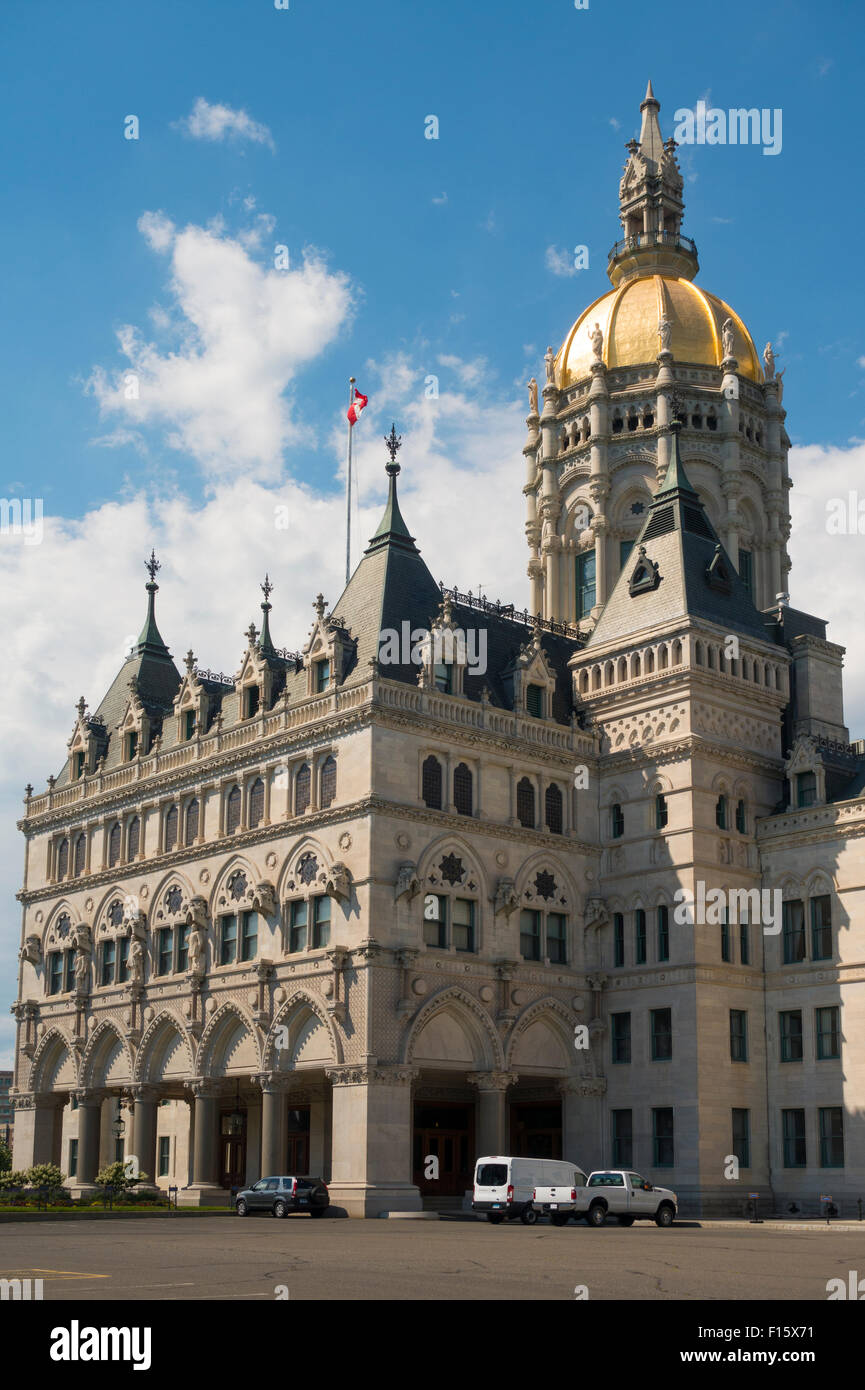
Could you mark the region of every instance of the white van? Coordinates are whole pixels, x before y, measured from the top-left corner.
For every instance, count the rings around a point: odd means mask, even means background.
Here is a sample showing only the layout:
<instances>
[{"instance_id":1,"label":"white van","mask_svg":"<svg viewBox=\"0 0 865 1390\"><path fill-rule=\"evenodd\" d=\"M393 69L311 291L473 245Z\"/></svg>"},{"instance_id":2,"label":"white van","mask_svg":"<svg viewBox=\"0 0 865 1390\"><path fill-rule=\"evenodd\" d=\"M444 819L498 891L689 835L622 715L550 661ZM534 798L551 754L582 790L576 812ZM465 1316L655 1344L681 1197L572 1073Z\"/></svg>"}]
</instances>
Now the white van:
<instances>
[{"instance_id":1,"label":"white van","mask_svg":"<svg viewBox=\"0 0 865 1390\"><path fill-rule=\"evenodd\" d=\"M586 1185L586 1174L577 1166L567 1161L505 1156L485 1156L477 1159L475 1168L472 1210L487 1213L487 1219L494 1224L517 1217L526 1225L534 1224L539 1217L533 1206L533 1195L536 1187L581 1187Z\"/></svg>"}]
</instances>

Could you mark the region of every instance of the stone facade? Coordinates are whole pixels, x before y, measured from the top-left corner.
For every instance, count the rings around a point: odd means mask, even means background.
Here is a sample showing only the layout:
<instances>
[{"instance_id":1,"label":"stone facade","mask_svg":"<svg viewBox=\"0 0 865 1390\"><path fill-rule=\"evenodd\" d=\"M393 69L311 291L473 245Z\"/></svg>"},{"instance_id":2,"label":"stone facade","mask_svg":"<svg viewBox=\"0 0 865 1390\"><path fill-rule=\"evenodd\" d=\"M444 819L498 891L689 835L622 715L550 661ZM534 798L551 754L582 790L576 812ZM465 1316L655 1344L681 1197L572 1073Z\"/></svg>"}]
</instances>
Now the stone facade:
<instances>
[{"instance_id":1,"label":"stone facade","mask_svg":"<svg viewBox=\"0 0 865 1390\"><path fill-rule=\"evenodd\" d=\"M827 641L823 621L790 607L786 597L789 476L780 377L762 368L746 327L722 301L680 287L696 274L696 247L681 235L681 180L650 89L622 183L624 241L610 254L615 303L585 311L587 349L571 333L557 357L549 352L541 415L533 383L526 452L531 613L439 590L400 516L392 446L389 501L380 527L333 612L320 596L304 650L277 650L270 636L271 583L236 674L175 667L156 625L156 563L152 556L145 629L94 715L80 700L64 769L39 796L28 787L15 1084L15 1167L52 1159L86 1193L99 1167L121 1153L187 1202L209 1202L266 1172L309 1171L327 1179L333 1202L357 1216L462 1200L477 1155L506 1152L568 1157L586 1169L621 1162L678 1191L684 1212L742 1211L749 1190L812 1211L826 1191L847 1211L865 1188L863 1108L865 910L860 838L865 827L865 752L843 725L840 648ZM433 639L458 629L484 635L485 671L458 648L442 661ZM403 625L429 633L416 658L385 659L380 636ZM747 923L702 905L708 892L749 903ZM654 284L651 324L634 317L644 282ZM682 892L701 906L683 917Z\"/></svg>"}]
</instances>

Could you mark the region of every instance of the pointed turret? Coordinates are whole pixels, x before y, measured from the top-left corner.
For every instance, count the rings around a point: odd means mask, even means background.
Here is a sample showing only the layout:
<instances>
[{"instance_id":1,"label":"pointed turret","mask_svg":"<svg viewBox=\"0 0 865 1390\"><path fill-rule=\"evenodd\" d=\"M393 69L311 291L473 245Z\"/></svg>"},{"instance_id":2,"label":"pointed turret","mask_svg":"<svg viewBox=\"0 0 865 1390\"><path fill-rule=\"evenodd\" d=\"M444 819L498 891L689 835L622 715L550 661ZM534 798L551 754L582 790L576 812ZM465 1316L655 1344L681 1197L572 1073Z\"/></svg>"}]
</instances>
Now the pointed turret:
<instances>
[{"instance_id":1,"label":"pointed turret","mask_svg":"<svg viewBox=\"0 0 865 1390\"><path fill-rule=\"evenodd\" d=\"M680 235L684 211L683 181L675 155L676 143L672 138L664 141L659 120L660 107L649 80L645 96L640 106L641 116L640 138L627 142L628 157L619 189L620 217L625 237L612 248L607 273L614 286L639 275L659 273L691 280L699 269L696 247L691 240Z\"/></svg>"},{"instance_id":2,"label":"pointed turret","mask_svg":"<svg viewBox=\"0 0 865 1390\"><path fill-rule=\"evenodd\" d=\"M148 604L147 615L136 645L137 653L169 657L169 652L157 628L155 613L155 596L159 589L154 577L161 567L152 550L150 559L144 562L150 576L150 580L145 587L148 594Z\"/></svg>"},{"instance_id":3,"label":"pointed turret","mask_svg":"<svg viewBox=\"0 0 865 1390\"><path fill-rule=\"evenodd\" d=\"M271 638L269 626L269 615L272 609L269 599L270 594L273 590L273 586L269 580L270 575L266 574L264 583L260 586L264 596L264 601L261 605L263 617L261 632L259 640L259 646L262 654L266 656L274 656L276 651Z\"/></svg>"},{"instance_id":4,"label":"pointed turret","mask_svg":"<svg viewBox=\"0 0 865 1390\"><path fill-rule=\"evenodd\" d=\"M386 466L389 482L388 500L381 522L368 547L365 554L371 554L385 545L396 544L417 553L413 538L409 532L400 511L397 495L397 478L401 469L395 457L401 445L401 437L397 436L393 424L391 434L385 439L390 455L390 460Z\"/></svg>"}]
</instances>

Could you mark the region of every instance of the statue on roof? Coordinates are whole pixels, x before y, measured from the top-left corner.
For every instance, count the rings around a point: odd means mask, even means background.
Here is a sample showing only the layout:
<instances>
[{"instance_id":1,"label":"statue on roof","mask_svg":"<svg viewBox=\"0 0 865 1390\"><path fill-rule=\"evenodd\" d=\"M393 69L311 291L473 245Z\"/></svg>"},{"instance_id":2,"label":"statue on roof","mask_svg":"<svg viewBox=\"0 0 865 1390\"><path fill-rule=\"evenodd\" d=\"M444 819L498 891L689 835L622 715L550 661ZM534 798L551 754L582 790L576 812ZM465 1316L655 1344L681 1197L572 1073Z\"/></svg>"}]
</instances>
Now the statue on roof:
<instances>
[{"instance_id":1,"label":"statue on roof","mask_svg":"<svg viewBox=\"0 0 865 1390\"><path fill-rule=\"evenodd\" d=\"M774 379L775 375L775 357L771 342L767 341L766 345L763 352L763 360L767 379Z\"/></svg>"},{"instance_id":2,"label":"statue on roof","mask_svg":"<svg viewBox=\"0 0 865 1390\"><path fill-rule=\"evenodd\" d=\"M734 325L732 320L729 316L724 322L722 326L722 344L723 356L725 359L732 358L734 354Z\"/></svg>"},{"instance_id":3,"label":"statue on roof","mask_svg":"<svg viewBox=\"0 0 865 1390\"><path fill-rule=\"evenodd\" d=\"M531 414L538 414L538 384L536 378L533 376L528 384L530 409Z\"/></svg>"},{"instance_id":4,"label":"statue on roof","mask_svg":"<svg viewBox=\"0 0 865 1390\"><path fill-rule=\"evenodd\" d=\"M603 333L598 323L596 322L593 329L588 334L595 360L602 360L604 337Z\"/></svg>"},{"instance_id":5,"label":"statue on roof","mask_svg":"<svg viewBox=\"0 0 865 1390\"><path fill-rule=\"evenodd\" d=\"M554 353L551 345L549 345L544 356L546 372L546 380L547 384L554 383L555 378L554 371Z\"/></svg>"},{"instance_id":6,"label":"statue on roof","mask_svg":"<svg viewBox=\"0 0 865 1390\"><path fill-rule=\"evenodd\" d=\"M672 332L672 321L664 315L659 318L658 325L658 331L661 347L661 351L666 352L671 350Z\"/></svg>"}]
</instances>

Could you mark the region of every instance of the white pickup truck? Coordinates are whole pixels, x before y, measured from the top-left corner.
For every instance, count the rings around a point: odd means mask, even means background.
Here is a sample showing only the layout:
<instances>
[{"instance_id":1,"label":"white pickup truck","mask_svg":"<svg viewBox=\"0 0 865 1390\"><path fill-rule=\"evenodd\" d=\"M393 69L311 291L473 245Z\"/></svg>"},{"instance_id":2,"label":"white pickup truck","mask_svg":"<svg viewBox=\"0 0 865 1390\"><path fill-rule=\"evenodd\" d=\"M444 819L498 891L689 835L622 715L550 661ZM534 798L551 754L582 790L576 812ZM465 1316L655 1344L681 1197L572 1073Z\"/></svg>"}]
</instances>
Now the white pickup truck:
<instances>
[{"instance_id":1,"label":"white pickup truck","mask_svg":"<svg viewBox=\"0 0 865 1390\"><path fill-rule=\"evenodd\" d=\"M601 1227L610 1213L616 1216L620 1225L631 1226L637 1218L653 1220L661 1227L671 1226L677 1214L677 1195L669 1189L654 1186L637 1173L629 1170L599 1170L591 1173L585 1187L571 1188L535 1186L532 1203L536 1211L549 1215L554 1225L564 1225L571 1216L584 1219L591 1226Z\"/></svg>"}]
</instances>

